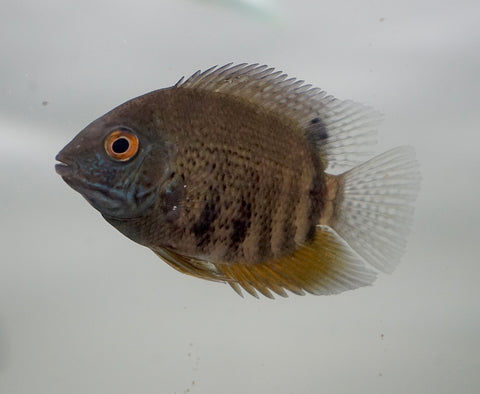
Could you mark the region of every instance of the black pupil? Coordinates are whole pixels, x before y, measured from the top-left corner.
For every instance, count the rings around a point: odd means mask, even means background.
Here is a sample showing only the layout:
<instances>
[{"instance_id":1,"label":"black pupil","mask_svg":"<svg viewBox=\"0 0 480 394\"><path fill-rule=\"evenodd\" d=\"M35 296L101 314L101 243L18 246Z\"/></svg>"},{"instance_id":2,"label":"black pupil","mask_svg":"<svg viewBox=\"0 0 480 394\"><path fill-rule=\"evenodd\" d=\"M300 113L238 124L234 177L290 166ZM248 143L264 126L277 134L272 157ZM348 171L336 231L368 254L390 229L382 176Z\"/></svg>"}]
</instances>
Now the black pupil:
<instances>
[{"instance_id":1,"label":"black pupil","mask_svg":"<svg viewBox=\"0 0 480 394\"><path fill-rule=\"evenodd\" d=\"M112 150L115 152L113 153L121 154L126 152L129 148L129 142L126 138L122 137L118 139L112 144Z\"/></svg>"}]
</instances>

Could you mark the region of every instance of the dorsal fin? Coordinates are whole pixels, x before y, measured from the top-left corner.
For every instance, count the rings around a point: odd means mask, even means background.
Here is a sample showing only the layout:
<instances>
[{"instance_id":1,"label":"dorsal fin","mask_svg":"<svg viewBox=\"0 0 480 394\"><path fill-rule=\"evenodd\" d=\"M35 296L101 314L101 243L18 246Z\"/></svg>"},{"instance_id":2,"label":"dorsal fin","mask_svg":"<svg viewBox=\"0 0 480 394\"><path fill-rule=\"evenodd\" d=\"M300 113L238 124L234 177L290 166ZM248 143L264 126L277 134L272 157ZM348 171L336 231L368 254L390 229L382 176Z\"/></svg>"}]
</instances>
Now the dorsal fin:
<instances>
[{"instance_id":1,"label":"dorsal fin","mask_svg":"<svg viewBox=\"0 0 480 394\"><path fill-rule=\"evenodd\" d=\"M186 80L182 78L174 87L204 90L231 95L261 106L295 122L312 134L327 165L327 170L335 169L335 172L352 167L364 161L369 152L369 148L375 141L375 129L380 117L377 112L366 106L350 101L343 101L335 98L319 88L314 87L294 78L288 78L287 74L264 65L246 63L235 65L231 63L221 67L215 66L202 72L198 71Z\"/></svg>"},{"instance_id":2,"label":"dorsal fin","mask_svg":"<svg viewBox=\"0 0 480 394\"><path fill-rule=\"evenodd\" d=\"M307 292L318 295L334 294L372 284L377 276L374 272L366 268L361 259L355 255L345 242L326 226L318 226L313 240L301 246L291 254L273 260L255 264L229 263L215 263L182 256L169 251L155 252L173 267L184 273L206 279L217 281L223 281L229 283L235 291L241 295L241 288L257 298L258 292L269 298L273 298L272 292L284 297L288 296L286 290L299 295L303 295Z\"/></svg>"}]
</instances>

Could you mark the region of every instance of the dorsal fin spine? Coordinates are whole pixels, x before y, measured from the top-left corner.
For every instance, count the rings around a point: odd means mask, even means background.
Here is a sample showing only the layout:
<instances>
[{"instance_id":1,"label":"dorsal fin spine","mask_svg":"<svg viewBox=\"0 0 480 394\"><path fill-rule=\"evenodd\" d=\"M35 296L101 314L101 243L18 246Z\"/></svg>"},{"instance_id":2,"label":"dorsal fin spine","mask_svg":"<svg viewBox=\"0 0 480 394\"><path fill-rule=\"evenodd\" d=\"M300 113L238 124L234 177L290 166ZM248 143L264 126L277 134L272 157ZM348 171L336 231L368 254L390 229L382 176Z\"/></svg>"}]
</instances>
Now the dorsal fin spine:
<instances>
[{"instance_id":1,"label":"dorsal fin spine","mask_svg":"<svg viewBox=\"0 0 480 394\"><path fill-rule=\"evenodd\" d=\"M377 113L369 108L351 101L344 101L337 99L320 89L296 79L265 65L243 63L235 65L230 64L220 67L212 67L203 72L198 71L185 81L180 81L174 86L178 88L197 89L225 94L245 100L287 118L297 124L308 132L315 132L315 128L309 127L311 122L315 118L320 118L322 127L321 132L324 137L316 139L319 151L327 166L328 171L334 168L340 170L350 168L365 160L365 152L369 153L369 145L374 142L375 125L380 119Z\"/></svg>"}]
</instances>

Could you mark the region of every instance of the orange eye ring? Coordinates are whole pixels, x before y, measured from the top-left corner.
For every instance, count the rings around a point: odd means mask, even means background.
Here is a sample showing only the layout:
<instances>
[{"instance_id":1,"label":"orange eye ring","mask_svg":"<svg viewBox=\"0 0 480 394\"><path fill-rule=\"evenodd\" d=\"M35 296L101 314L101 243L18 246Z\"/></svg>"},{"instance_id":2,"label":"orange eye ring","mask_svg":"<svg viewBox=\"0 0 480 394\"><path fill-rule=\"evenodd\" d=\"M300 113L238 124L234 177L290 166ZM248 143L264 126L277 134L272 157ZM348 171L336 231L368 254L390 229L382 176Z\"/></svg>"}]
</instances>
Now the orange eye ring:
<instances>
[{"instance_id":1,"label":"orange eye ring","mask_svg":"<svg viewBox=\"0 0 480 394\"><path fill-rule=\"evenodd\" d=\"M116 129L109 134L105 141L105 149L108 155L114 159L120 161L126 161L130 159L137 153L139 146L139 142L137 137L132 133L126 130L122 129Z\"/></svg>"}]
</instances>

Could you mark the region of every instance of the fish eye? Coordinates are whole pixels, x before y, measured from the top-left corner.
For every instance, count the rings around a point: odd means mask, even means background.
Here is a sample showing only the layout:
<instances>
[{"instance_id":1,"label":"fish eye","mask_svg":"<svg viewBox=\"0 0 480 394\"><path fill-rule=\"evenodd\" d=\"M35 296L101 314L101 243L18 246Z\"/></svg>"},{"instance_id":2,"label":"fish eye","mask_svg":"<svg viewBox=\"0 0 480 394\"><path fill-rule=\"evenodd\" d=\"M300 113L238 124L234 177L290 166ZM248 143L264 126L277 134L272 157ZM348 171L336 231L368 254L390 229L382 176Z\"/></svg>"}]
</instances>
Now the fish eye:
<instances>
[{"instance_id":1,"label":"fish eye","mask_svg":"<svg viewBox=\"0 0 480 394\"><path fill-rule=\"evenodd\" d=\"M114 159L120 161L126 161L130 159L137 153L139 146L139 142L137 137L131 132L124 129L114 129L108 136L105 141L105 149L108 155Z\"/></svg>"}]
</instances>

